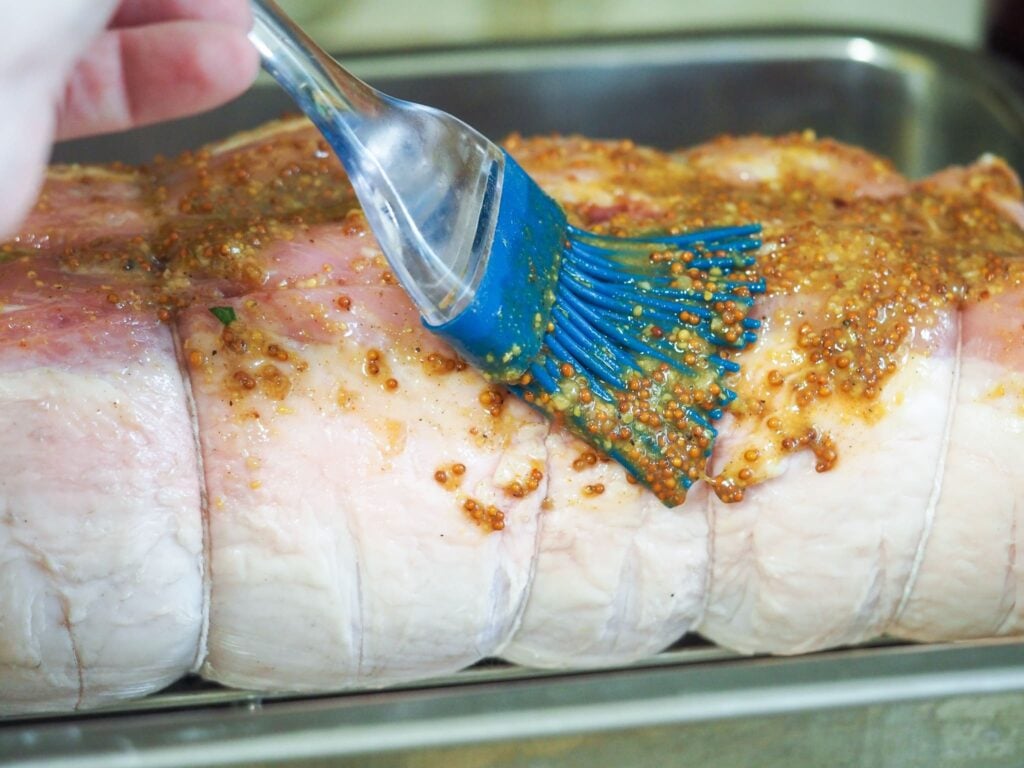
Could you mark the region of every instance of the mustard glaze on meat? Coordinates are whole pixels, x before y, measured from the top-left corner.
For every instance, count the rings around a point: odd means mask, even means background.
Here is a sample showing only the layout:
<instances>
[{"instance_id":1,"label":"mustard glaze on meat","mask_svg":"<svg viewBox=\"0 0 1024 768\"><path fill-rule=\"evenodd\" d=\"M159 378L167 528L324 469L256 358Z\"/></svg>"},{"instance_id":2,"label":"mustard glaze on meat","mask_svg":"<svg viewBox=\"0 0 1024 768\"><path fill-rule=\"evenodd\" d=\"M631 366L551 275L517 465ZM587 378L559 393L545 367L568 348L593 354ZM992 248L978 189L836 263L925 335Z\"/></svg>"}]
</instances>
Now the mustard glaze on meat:
<instances>
[{"instance_id":1,"label":"mustard glaze on meat","mask_svg":"<svg viewBox=\"0 0 1024 768\"><path fill-rule=\"evenodd\" d=\"M624 142L596 142L577 137L509 138L507 148L564 207L572 223L596 232L627 236L761 222L765 231L756 269L768 286L752 312L772 330L772 367L746 367L744 351L732 355L742 368L725 383L739 395L727 410L735 421L757 425L758 439L716 459L711 484L723 500L740 501L746 488L765 479L772 463L796 451L813 451L818 471L827 471L843 460L835 436L819 426L818 413L839 404L849 418L870 422L885 416L878 396L913 348L928 348L930 328L947 321L963 303L981 301L1021 286L1024 279L1021 190L1014 174L996 158L913 185L886 162L866 152L801 133L777 139L721 139L692 152L665 153ZM374 275L381 286L394 284L340 167L316 132L298 120L291 129L258 132L143 168L55 169L23 234L0 246L3 267L29 290L60 293L62 274L88 274L112 306L149 307L167 322L184 307L286 286L345 285L355 270ZM260 326L260 307L251 305L241 321L224 326L217 354L230 361L222 376L225 398L262 399L286 405L290 391L301 386L302 362L285 340L270 338ZM91 203L95 226L70 237L60 211L71 200ZM387 373L387 353L362 363L367 376L402 398L402 383ZM421 356L424 369L441 375L466 363L433 351ZM332 259L331 237L363 242L359 258ZM506 392L491 387L481 391L479 407L497 417ZM479 505L466 513L496 529L504 524L497 513ZM211 365L211 349L186 349L186 361L195 368ZM703 454L691 456L697 476L710 471ZM350 299L342 295L335 310L350 310ZM344 334L343 322L318 332Z\"/></svg>"}]
</instances>

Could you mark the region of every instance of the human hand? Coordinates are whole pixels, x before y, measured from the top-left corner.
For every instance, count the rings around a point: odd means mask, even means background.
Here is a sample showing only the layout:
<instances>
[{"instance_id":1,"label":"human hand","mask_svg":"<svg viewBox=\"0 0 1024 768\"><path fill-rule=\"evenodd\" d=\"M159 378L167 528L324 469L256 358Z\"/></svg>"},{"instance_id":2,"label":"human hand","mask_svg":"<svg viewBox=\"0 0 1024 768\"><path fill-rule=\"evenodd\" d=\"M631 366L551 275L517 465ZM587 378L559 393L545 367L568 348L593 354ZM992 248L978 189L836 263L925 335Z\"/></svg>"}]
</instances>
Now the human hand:
<instances>
[{"instance_id":1,"label":"human hand","mask_svg":"<svg viewBox=\"0 0 1024 768\"><path fill-rule=\"evenodd\" d=\"M5 3L0 12L0 106L6 115L0 122L0 236L10 234L36 197L53 140L119 130L195 113L215 106L239 94L252 82L258 68L258 56L245 37L251 21L246 0L35 0L31 3Z\"/></svg>"},{"instance_id":2,"label":"human hand","mask_svg":"<svg viewBox=\"0 0 1024 768\"><path fill-rule=\"evenodd\" d=\"M252 82L259 66L257 53L245 37L252 21L246 0L121 0L108 26L81 55L69 76L58 114L57 138L61 139L124 129L204 111L236 96Z\"/></svg>"}]
</instances>

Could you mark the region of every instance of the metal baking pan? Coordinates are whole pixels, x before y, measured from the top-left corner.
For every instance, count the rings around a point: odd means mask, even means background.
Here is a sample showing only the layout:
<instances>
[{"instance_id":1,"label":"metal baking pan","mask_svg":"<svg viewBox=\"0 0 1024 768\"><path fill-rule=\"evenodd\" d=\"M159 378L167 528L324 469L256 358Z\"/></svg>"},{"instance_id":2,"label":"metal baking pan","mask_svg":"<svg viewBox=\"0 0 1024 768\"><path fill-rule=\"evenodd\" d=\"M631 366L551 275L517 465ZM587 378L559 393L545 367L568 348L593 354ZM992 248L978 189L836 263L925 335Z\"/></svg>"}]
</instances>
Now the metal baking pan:
<instances>
[{"instance_id":1,"label":"metal baking pan","mask_svg":"<svg viewBox=\"0 0 1024 768\"><path fill-rule=\"evenodd\" d=\"M0 761L15 765L152 766L203 765L517 766L676 765L699 761L719 765L944 766L1017 766L1024 760L1024 643L1009 639L929 646L884 642L797 658L744 658L694 639L685 639L671 650L628 668L553 675L489 662L449 678L383 691L359 691L300 697L227 690L192 678L147 699L80 715L0 720ZM628 138L670 149L724 133L775 133L808 129L866 147L891 159L913 177L993 151L1024 170L1024 79L998 62L946 45L886 34L779 30L424 51L346 58L354 71L389 93L440 106L492 136L557 132ZM261 82L235 103L205 116L113 137L65 143L54 154L60 162L141 161L205 143L292 110L277 88Z\"/></svg>"},{"instance_id":2,"label":"metal baking pan","mask_svg":"<svg viewBox=\"0 0 1024 768\"><path fill-rule=\"evenodd\" d=\"M457 115L495 140L509 133L582 133L595 138L627 138L669 150L726 133L779 133L806 129L860 145L891 159L904 173L917 177L953 163L967 163L988 151L1005 157L1013 167L1024 170L1024 76L996 61L947 45L892 35L809 31L720 34L472 48L342 58L355 73L391 94L436 106ZM173 154L296 110L278 87L265 79L236 102L204 116L120 135L65 143L55 153L56 161L146 161L156 153Z\"/></svg>"}]
</instances>

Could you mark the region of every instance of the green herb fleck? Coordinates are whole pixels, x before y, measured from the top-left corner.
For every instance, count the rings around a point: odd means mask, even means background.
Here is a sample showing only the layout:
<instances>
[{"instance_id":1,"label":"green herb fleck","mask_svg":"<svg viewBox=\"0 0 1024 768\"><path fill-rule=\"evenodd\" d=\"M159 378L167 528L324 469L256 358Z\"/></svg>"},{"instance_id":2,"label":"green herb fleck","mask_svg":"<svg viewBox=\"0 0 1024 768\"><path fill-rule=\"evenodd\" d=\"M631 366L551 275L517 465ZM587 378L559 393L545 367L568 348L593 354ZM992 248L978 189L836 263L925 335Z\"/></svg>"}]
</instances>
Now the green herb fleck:
<instances>
[{"instance_id":1,"label":"green herb fleck","mask_svg":"<svg viewBox=\"0 0 1024 768\"><path fill-rule=\"evenodd\" d=\"M236 320L236 315L234 309L229 306L218 306L216 307L211 307L210 311L223 325L227 326Z\"/></svg>"}]
</instances>

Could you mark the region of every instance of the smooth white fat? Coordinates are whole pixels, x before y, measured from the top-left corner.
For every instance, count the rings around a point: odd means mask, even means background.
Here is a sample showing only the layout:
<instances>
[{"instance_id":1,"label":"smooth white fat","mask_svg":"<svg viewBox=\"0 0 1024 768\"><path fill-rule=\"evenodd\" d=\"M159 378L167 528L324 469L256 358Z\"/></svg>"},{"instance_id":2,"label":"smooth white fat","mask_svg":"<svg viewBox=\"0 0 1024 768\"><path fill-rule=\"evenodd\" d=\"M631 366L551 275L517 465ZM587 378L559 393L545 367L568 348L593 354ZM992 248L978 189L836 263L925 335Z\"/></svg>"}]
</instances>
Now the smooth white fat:
<instances>
[{"instance_id":1,"label":"smooth white fat","mask_svg":"<svg viewBox=\"0 0 1024 768\"><path fill-rule=\"evenodd\" d=\"M720 644L744 652L797 653L867 640L882 634L897 610L914 563L918 545L927 531L928 511L943 442L955 370L955 355L912 354L887 384L878 400L884 414L872 425L844 416L842 408L818 410L814 426L835 437L840 460L831 471L817 474L813 454L801 451L784 460L775 477L748 490L743 503L728 505L713 497L711 587L707 611L698 631ZM723 436L733 429L728 422L722 425Z\"/></svg>"},{"instance_id":2,"label":"smooth white fat","mask_svg":"<svg viewBox=\"0 0 1024 768\"><path fill-rule=\"evenodd\" d=\"M1024 473L1020 471L1022 437L1024 433L1024 374L1011 371L1000 363L977 357L965 357L962 364L959 390L940 497L931 534L911 593L892 631L900 636L929 641L989 636L1002 633L1018 633L1024 630L1024 587L1024 570L1021 565L1021 505L1024 498Z\"/></svg>"},{"instance_id":3,"label":"smooth white fat","mask_svg":"<svg viewBox=\"0 0 1024 768\"><path fill-rule=\"evenodd\" d=\"M0 712L20 712L88 706L158 689L184 675L196 662L202 619L202 530L197 469L180 377L172 356L121 369L95 372L38 368L0 374L0 453L4 458L0 481L0 698Z\"/></svg>"},{"instance_id":4,"label":"smooth white fat","mask_svg":"<svg viewBox=\"0 0 1024 768\"><path fill-rule=\"evenodd\" d=\"M547 508L542 513L536 572L520 628L501 655L512 661L538 667L575 667L614 664L649 656L680 638L698 619L703 606L707 559L706 491L703 485L693 487L685 504L671 510L643 488L627 482L624 470L616 463L600 463L581 471L572 468L573 462L588 448L580 441L556 430L547 439L550 473ZM586 495L584 487L601 483L605 489L600 495Z\"/></svg>"}]
</instances>

